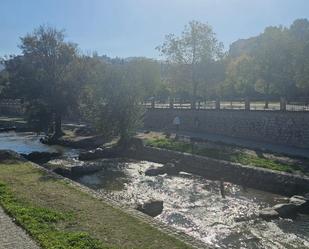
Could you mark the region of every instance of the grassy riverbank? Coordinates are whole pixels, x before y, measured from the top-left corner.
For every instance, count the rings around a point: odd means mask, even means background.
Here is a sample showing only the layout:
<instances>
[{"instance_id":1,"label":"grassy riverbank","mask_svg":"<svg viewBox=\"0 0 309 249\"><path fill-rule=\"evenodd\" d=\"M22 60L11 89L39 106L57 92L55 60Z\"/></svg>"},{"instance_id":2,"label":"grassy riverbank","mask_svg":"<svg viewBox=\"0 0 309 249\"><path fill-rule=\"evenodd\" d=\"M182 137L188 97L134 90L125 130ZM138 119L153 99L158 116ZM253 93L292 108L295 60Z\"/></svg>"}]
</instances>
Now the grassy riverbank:
<instances>
[{"instance_id":1,"label":"grassy riverbank","mask_svg":"<svg viewBox=\"0 0 309 249\"><path fill-rule=\"evenodd\" d=\"M278 160L265 157L265 156L262 152L252 153L247 153L238 149L232 149L225 146L212 148L208 146L204 146L202 144L180 141L174 139L163 137L155 137L146 139L146 144L149 146L171 150L199 155L217 159L229 161L242 164L247 165L285 172L291 173L298 172L307 173L305 169L300 166L295 164L283 163Z\"/></svg>"},{"instance_id":2,"label":"grassy riverbank","mask_svg":"<svg viewBox=\"0 0 309 249\"><path fill-rule=\"evenodd\" d=\"M58 249L62 248L71 249L93 249L116 248L189 248L188 246L174 238L154 228L145 222L133 217L116 207L97 199L82 191L76 187L61 179L58 179L53 176L29 163L21 162L0 162L0 204L6 211L11 216L44 248Z\"/></svg>"}]
</instances>

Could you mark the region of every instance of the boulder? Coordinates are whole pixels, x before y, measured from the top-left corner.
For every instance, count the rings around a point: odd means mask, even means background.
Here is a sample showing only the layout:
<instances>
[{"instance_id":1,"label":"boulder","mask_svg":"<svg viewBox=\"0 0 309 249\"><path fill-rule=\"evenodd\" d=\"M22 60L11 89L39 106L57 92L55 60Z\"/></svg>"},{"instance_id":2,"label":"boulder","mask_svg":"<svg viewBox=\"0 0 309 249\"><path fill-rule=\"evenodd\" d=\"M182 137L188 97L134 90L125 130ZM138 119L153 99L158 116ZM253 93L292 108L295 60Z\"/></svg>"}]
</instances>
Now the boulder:
<instances>
[{"instance_id":1,"label":"boulder","mask_svg":"<svg viewBox=\"0 0 309 249\"><path fill-rule=\"evenodd\" d=\"M146 170L145 173L146 176L156 176L161 175L166 173L166 169L164 167L160 166L161 167L152 166Z\"/></svg>"},{"instance_id":2,"label":"boulder","mask_svg":"<svg viewBox=\"0 0 309 249\"><path fill-rule=\"evenodd\" d=\"M287 218L295 217L297 214L298 210L298 206L292 203L285 203L281 204L278 204L273 207L274 210L277 211L280 217Z\"/></svg>"},{"instance_id":3,"label":"boulder","mask_svg":"<svg viewBox=\"0 0 309 249\"><path fill-rule=\"evenodd\" d=\"M139 204L136 209L152 217L155 217L162 213L163 209L163 201L159 200L151 200L141 204Z\"/></svg>"},{"instance_id":4,"label":"boulder","mask_svg":"<svg viewBox=\"0 0 309 249\"><path fill-rule=\"evenodd\" d=\"M309 202L307 198L303 196L300 196L296 195L289 198L289 202L287 203L278 204L273 207L264 209L259 212L259 216L264 219L267 220L275 219L280 217L285 218L294 218L299 213L309 214Z\"/></svg>"},{"instance_id":5,"label":"boulder","mask_svg":"<svg viewBox=\"0 0 309 249\"><path fill-rule=\"evenodd\" d=\"M88 126L85 126L81 127L74 129L74 134L78 136L90 136L95 134L96 132L94 128Z\"/></svg>"},{"instance_id":6,"label":"boulder","mask_svg":"<svg viewBox=\"0 0 309 249\"><path fill-rule=\"evenodd\" d=\"M84 137L80 137L72 139L68 138L55 138L52 136L48 136L40 139L40 140L43 144L54 145L59 145L68 147L72 148L83 149L91 149L96 148L100 146L106 142L105 138L103 136L99 135L98 136Z\"/></svg>"},{"instance_id":7,"label":"boulder","mask_svg":"<svg viewBox=\"0 0 309 249\"><path fill-rule=\"evenodd\" d=\"M28 160L33 162L36 163L41 164L46 163L51 160L57 158L61 156L61 153L55 152L39 152L35 151L37 152L32 152L28 154L22 154L22 156Z\"/></svg>"},{"instance_id":8,"label":"boulder","mask_svg":"<svg viewBox=\"0 0 309 249\"><path fill-rule=\"evenodd\" d=\"M10 150L0 150L0 161L9 160L20 160L25 161L25 159L19 154L14 151Z\"/></svg>"},{"instance_id":9,"label":"boulder","mask_svg":"<svg viewBox=\"0 0 309 249\"><path fill-rule=\"evenodd\" d=\"M79 160L87 161L88 160L93 160L103 158L110 158L119 157L120 153L121 152L117 149L119 148L97 148L97 149L85 152L81 152L79 155Z\"/></svg>"},{"instance_id":10,"label":"boulder","mask_svg":"<svg viewBox=\"0 0 309 249\"><path fill-rule=\"evenodd\" d=\"M259 216L259 217L263 219L268 221L271 220L279 218L279 213L275 210L272 208L266 208L261 210L260 209Z\"/></svg>"},{"instance_id":11,"label":"boulder","mask_svg":"<svg viewBox=\"0 0 309 249\"><path fill-rule=\"evenodd\" d=\"M65 177L70 177L71 175L71 169L67 168L59 167L57 168L56 168L52 171L55 172L57 174L58 174Z\"/></svg>"},{"instance_id":12,"label":"boulder","mask_svg":"<svg viewBox=\"0 0 309 249\"><path fill-rule=\"evenodd\" d=\"M179 174L180 170L175 163L166 163L163 167L168 175L177 175Z\"/></svg>"},{"instance_id":13,"label":"boulder","mask_svg":"<svg viewBox=\"0 0 309 249\"><path fill-rule=\"evenodd\" d=\"M180 169L173 163L167 163L163 166L157 167L156 166L152 166L148 169L145 171L145 175L150 176L156 176L164 174L173 175L178 175L180 171Z\"/></svg>"},{"instance_id":14,"label":"boulder","mask_svg":"<svg viewBox=\"0 0 309 249\"><path fill-rule=\"evenodd\" d=\"M0 132L7 132L12 131L16 131L16 127L14 126L12 127L10 127L0 128Z\"/></svg>"},{"instance_id":15,"label":"boulder","mask_svg":"<svg viewBox=\"0 0 309 249\"><path fill-rule=\"evenodd\" d=\"M74 176L80 176L94 173L102 169L102 165L97 165L93 164L95 165L89 165L77 166L71 167L71 175Z\"/></svg>"},{"instance_id":16,"label":"boulder","mask_svg":"<svg viewBox=\"0 0 309 249\"><path fill-rule=\"evenodd\" d=\"M289 203L293 204L298 207L298 212L306 214L309 214L309 202L308 198L307 198L303 196L302 196L294 195L296 196L293 196L289 199Z\"/></svg>"}]
</instances>

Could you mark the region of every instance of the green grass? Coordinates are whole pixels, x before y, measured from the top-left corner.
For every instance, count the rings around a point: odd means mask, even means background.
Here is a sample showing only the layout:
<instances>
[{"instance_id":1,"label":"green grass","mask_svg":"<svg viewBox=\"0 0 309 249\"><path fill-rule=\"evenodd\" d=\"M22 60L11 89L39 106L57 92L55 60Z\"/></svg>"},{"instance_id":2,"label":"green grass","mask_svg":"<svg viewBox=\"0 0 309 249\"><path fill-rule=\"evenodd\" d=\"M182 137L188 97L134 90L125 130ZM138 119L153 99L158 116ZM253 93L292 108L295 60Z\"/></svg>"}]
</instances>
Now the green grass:
<instances>
[{"instance_id":1,"label":"green grass","mask_svg":"<svg viewBox=\"0 0 309 249\"><path fill-rule=\"evenodd\" d=\"M173 139L163 138L157 138L155 139L150 139L146 140L146 144L149 146L171 150L205 156L221 160L229 161L242 164L247 165L285 172L292 173L295 171L301 171L305 173L303 169L297 165L286 164L267 158L263 157L262 153L256 156L244 152L227 150L223 149L209 148L198 146L192 143L188 142L177 141Z\"/></svg>"},{"instance_id":2,"label":"green grass","mask_svg":"<svg viewBox=\"0 0 309 249\"><path fill-rule=\"evenodd\" d=\"M182 242L158 230L142 220L133 217L122 210L107 203L91 196L65 181L57 178L41 169L34 167L31 163L17 162L0 162L0 204L10 216L14 217L17 223L21 226L45 249L91 249L114 248L191 248Z\"/></svg>"},{"instance_id":3,"label":"green grass","mask_svg":"<svg viewBox=\"0 0 309 249\"><path fill-rule=\"evenodd\" d=\"M55 224L72 220L72 214L59 212L47 208L35 207L28 203L21 201L14 197L12 193L4 183L0 183L0 203L9 215L15 218L16 222L28 231L30 235L36 239L43 248L56 248L79 249L101 249L108 248L101 243L96 239L92 238L88 233L75 231L66 231L57 229Z\"/></svg>"}]
</instances>

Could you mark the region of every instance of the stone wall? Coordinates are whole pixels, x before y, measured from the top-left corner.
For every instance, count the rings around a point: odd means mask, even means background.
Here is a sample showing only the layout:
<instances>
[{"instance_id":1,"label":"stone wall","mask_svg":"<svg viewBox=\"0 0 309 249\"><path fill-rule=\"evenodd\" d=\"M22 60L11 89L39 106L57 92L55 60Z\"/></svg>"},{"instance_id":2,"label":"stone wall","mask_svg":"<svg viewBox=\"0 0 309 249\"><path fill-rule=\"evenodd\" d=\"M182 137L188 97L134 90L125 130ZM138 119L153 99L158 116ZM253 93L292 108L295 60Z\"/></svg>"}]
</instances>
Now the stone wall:
<instances>
[{"instance_id":1,"label":"stone wall","mask_svg":"<svg viewBox=\"0 0 309 249\"><path fill-rule=\"evenodd\" d=\"M181 120L180 130L192 132L209 133L222 135L264 142L293 146L303 148L309 148L309 112L292 112L270 111L256 111L234 110L188 110L166 109L148 109L144 118L144 127L147 129L174 129L172 122L175 116L179 116Z\"/></svg>"},{"instance_id":2,"label":"stone wall","mask_svg":"<svg viewBox=\"0 0 309 249\"><path fill-rule=\"evenodd\" d=\"M208 179L225 181L252 188L259 189L265 191L289 196L301 194L309 193L309 177L302 177L290 174L249 166L239 164L190 154L145 146L134 151L128 152L126 156L130 158L134 158L140 160L146 160L164 164L176 160L178 169L182 171L202 176Z\"/></svg>"}]
</instances>

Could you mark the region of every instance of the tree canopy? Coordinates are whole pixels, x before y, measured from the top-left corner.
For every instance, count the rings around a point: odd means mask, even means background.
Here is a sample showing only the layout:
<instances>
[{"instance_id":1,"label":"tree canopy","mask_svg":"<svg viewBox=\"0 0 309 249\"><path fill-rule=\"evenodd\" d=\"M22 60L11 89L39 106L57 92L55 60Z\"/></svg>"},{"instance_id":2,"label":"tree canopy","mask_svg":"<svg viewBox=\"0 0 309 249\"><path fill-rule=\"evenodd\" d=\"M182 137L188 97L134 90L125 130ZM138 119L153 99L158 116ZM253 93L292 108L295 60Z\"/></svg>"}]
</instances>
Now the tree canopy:
<instances>
[{"instance_id":1,"label":"tree canopy","mask_svg":"<svg viewBox=\"0 0 309 249\"><path fill-rule=\"evenodd\" d=\"M266 100L266 108L270 99L282 97L293 99L309 97L309 21L305 19L298 19L289 27L268 27L258 36L239 40L231 44L229 51L224 54L222 44L217 39L215 33L210 25L194 21L189 22L179 36L172 34L167 35L162 45L157 47L164 61L141 57L113 58L95 53L86 55L79 51L77 44L67 41L64 31L43 25L21 38L19 46L21 50L20 55L12 55L1 60L0 77L0 92L2 97L20 99L26 108L29 119L38 130L45 130L49 127L56 138L62 135L61 128L62 119L71 113L92 124L108 138L119 136L125 139L138 127L143 113L141 103L154 97L161 101L165 101L169 98L178 98L182 101L190 101L193 109L196 105L196 101L208 99L213 100L219 98L258 98Z\"/></svg>"}]
</instances>

